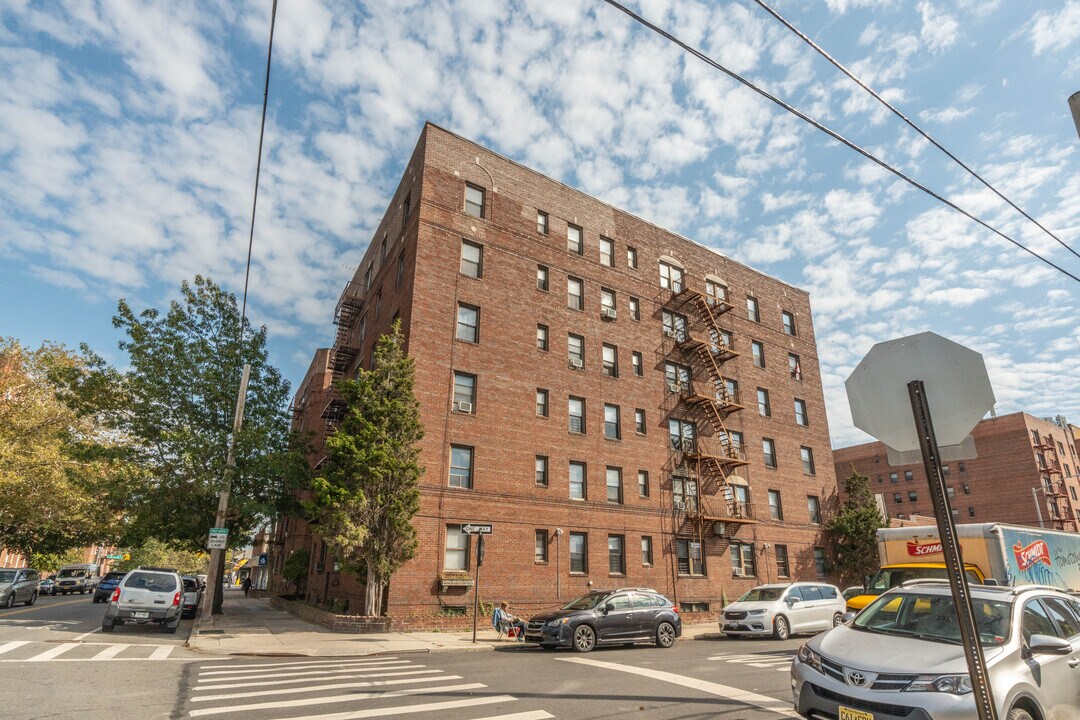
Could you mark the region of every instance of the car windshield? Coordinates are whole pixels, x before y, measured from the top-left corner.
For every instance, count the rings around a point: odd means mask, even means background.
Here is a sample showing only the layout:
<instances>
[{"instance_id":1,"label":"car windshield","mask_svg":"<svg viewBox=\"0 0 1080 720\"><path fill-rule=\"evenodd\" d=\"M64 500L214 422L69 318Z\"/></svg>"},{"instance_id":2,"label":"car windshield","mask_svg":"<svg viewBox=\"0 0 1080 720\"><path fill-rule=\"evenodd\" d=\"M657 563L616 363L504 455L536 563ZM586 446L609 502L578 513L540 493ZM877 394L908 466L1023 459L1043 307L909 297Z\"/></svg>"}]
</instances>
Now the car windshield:
<instances>
[{"instance_id":1,"label":"car windshield","mask_svg":"<svg viewBox=\"0 0 1080 720\"><path fill-rule=\"evenodd\" d=\"M783 588L756 588L749 591L739 598L737 602L757 602L774 601L778 599L783 591Z\"/></svg>"},{"instance_id":2,"label":"car windshield","mask_svg":"<svg viewBox=\"0 0 1080 720\"><path fill-rule=\"evenodd\" d=\"M106 582L118 581L122 579L126 573L122 572L109 572L103 580Z\"/></svg>"},{"instance_id":3,"label":"car windshield","mask_svg":"<svg viewBox=\"0 0 1080 720\"><path fill-rule=\"evenodd\" d=\"M14 582L16 575L16 570L0 570L0 584L8 584Z\"/></svg>"},{"instance_id":4,"label":"car windshield","mask_svg":"<svg viewBox=\"0 0 1080 720\"><path fill-rule=\"evenodd\" d=\"M57 577L62 578L81 578L85 576L85 570L79 569L64 569L59 572Z\"/></svg>"},{"instance_id":5,"label":"car windshield","mask_svg":"<svg viewBox=\"0 0 1080 720\"><path fill-rule=\"evenodd\" d=\"M163 573L137 572L133 572L125 579L124 584L125 588L142 589L153 592L173 592L177 590L176 578L171 575Z\"/></svg>"},{"instance_id":6,"label":"car windshield","mask_svg":"<svg viewBox=\"0 0 1080 720\"><path fill-rule=\"evenodd\" d=\"M911 636L933 641L960 644L961 637L952 596L930 594L913 593L892 593L878 598L857 616L853 622L854 628L883 634ZM1003 645L1008 639L1010 629L1009 622L1011 605L1007 602L974 598L972 602L981 644L985 646Z\"/></svg>"},{"instance_id":7,"label":"car windshield","mask_svg":"<svg viewBox=\"0 0 1080 720\"><path fill-rule=\"evenodd\" d=\"M561 610L587 610L594 609L607 595L603 593L591 593L579 597L562 607Z\"/></svg>"}]
</instances>

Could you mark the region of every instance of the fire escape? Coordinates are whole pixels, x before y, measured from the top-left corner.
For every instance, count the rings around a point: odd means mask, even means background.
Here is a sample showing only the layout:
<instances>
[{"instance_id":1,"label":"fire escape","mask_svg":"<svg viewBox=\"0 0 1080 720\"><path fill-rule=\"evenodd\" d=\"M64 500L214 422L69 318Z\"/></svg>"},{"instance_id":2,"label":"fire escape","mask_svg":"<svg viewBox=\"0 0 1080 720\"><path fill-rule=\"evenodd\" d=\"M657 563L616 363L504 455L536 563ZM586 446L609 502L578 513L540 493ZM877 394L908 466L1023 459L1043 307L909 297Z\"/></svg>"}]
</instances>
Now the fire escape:
<instances>
[{"instance_id":1,"label":"fire escape","mask_svg":"<svg viewBox=\"0 0 1080 720\"><path fill-rule=\"evenodd\" d=\"M675 537L695 536L702 547L705 534L730 538L742 525L755 523L751 505L736 487L746 484L734 475L736 469L748 465L742 443L727 429L726 419L743 408L734 385L724 376L723 365L738 356L731 333L720 327L719 319L733 307L719 297L676 285L661 296L661 311L664 315L664 338L661 350L667 374L664 410L669 422L669 459L665 468L670 481L672 530Z\"/></svg>"},{"instance_id":2,"label":"fire escape","mask_svg":"<svg viewBox=\"0 0 1080 720\"><path fill-rule=\"evenodd\" d=\"M321 416L332 430L343 417L345 409L345 404L336 386L336 382L343 378L359 353L361 340L356 325L362 311L366 294L365 288L360 283L349 281L342 293L334 311L334 323L337 327L334 344L330 351L328 364L332 377L332 384Z\"/></svg>"},{"instance_id":3,"label":"fire escape","mask_svg":"<svg viewBox=\"0 0 1080 720\"><path fill-rule=\"evenodd\" d=\"M1038 453L1043 485L1042 490L1048 500L1052 524L1057 529L1073 532L1077 532L1077 522L1075 514L1066 486L1057 450L1054 446L1052 436L1042 436L1035 446Z\"/></svg>"}]
</instances>

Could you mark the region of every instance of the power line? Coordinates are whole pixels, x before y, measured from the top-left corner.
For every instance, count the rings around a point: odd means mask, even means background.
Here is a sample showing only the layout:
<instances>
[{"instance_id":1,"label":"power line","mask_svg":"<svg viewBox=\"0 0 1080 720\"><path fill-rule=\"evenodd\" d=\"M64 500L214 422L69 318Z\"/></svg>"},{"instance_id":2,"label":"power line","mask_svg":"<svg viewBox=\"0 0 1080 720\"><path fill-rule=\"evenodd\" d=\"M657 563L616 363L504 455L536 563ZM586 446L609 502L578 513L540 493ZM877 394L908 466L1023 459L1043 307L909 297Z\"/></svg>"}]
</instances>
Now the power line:
<instances>
[{"instance_id":1,"label":"power line","mask_svg":"<svg viewBox=\"0 0 1080 720\"><path fill-rule=\"evenodd\" d=\"M710 66L720 71L809 124L850 148L864 157L918 189L1002 238L1073 280L1080 283L1080 277L1073 274L945 198L822 123L814 119L738 74L720 64L695 48L640 16L615 0L603 0L608 4L626 14L637 22L673 43Z\"/></svg>"},{"instance_id":2,"label":"power line","mask_svg":"<svg viewBox=\"0 0 1080 720\"><path fill-rule=\"evenodd\" d=\"M866 91L908 125L1018 212L1037 226L1075 256L1080 258L1079 253L1000 192L991 184L937 141L899 110L866 84L816 43L762 0L753 0L760 6L779 21L843 73Z\"/></svg>"}]
</instances>

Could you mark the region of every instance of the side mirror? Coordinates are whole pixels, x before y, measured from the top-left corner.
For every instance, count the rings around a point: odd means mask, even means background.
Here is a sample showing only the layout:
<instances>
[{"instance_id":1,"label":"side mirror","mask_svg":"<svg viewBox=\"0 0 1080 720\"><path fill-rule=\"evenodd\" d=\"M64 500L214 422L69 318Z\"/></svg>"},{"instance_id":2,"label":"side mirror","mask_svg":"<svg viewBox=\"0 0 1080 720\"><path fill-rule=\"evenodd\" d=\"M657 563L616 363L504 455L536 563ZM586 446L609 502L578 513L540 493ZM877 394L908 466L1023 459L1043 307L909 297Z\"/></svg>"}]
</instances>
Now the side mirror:
<instances>
[{"instance_id":1,"label":"side mirror","mask_svg":"<svg viewBox=\"0 0 1080 720\"><path fill-rule=\"evenodd\" d=\"M856 617L857 613L855 612L845 612L841 617L841 624L848 624Z\"/></svg>"},{"instance_id":2,"label":"side mirror","mask_svg":"<svg viewBox=\"0 0 1080 720\"><path fill-rule=\"evenodd\" d=\"M1072 646L1070 642L1064 639L1052 636L1036 634L1031 636L1028 642L1028 650L1033 654L1069 655L1072 651Z\"/></svg>"},{"instance_id":3,"label":"side mirror","mask_svg":"<svg viewBox=\"0 0 1080 720\"><path fill-rule=\"evenodd\" d=\"M611 603L607 603L601 607L600 610L602 614L606 615L615 607Z\"/></svg>"},{"instance_id":4,"label":"side mirror","mask_svg":"<svg viewBox=\"0 0 1080 720\"><path fill-rule=\"evenodd\" d=\"M794 605L800 601L796 598L792 597L788 597L786 600L786 604L787 604L789 608L794 606Z\"/></svg>"},{"instance_id":5,"label":"side mirror","mask_svg":"<svg viewBox=\"0 0 1080 720\"><path fill-rule=\"evenodd\" d=\"M866 575L863 579L863 589L865 590L869 587L871 579L870 575Z\"/></svg>"}]
</instances>

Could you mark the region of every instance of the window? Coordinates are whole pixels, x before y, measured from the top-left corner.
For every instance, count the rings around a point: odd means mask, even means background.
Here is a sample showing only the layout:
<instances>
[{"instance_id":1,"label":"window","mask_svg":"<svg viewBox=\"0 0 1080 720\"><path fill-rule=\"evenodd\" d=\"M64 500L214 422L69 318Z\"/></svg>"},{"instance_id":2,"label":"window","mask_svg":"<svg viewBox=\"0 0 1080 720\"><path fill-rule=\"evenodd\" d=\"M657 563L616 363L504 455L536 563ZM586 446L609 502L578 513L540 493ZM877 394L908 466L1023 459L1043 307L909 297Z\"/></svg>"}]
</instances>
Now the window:
<instances>
[{"instance_id":1,"label":"window","mask_svg":"<svg viewBox=\"0 0 1080 720\"><path fill-rule=\"evenodd\" d=\"M403 220L408 218L411 212L411 193L404 198L403 207Z\"/></svg>"},{"instance_id":2,"label":"window","mask_svg":"<svg viewBox=\"0 0 1080 720\"><path fill-rule=\"evenodd\" d=\"M669 428L669 436L670 448L674 450L680 450L683 452L693 452L695 448L696 430L696 426L692 421L676 418L669 418L668 422Z\"/></svg>"},{"instance_id":3,"label":"window","mask_svg":"<svg viewBox=\"0 0 1080 720\"><path fill-rule=\"evenodd\" d=\"M660 284L662 288L670 290L673 293L678 293L683 290L684 282L684 274L682 268L660 260L659 266Z\"/></svg>"},{"instance_id":4,"label":"window","mask_svg":"<svg viewBox=\"0 0 1080 720\"><path fill-rule=\"evenodd\" d=\"M643 566L651 566L653 562L652 539L650 536L643 536L641 539L641 544L642 562Z\"/></svg>"},{"instance_id":5,"label":"window","mask_svg":"<svg viewBox=\"0 0 1080 720\"><path fill-rule=\"evenodd\" d=\"M638 298L634 297L629 297L629 311L631 319L638 321L640 320L640 303Z\"/></svg>"},{"instance_id":6,"label":"window","mask_svg":"<svg viewBox=\"0 0 1080 720\"><path fill-rule=\"evenodd\" d=\"M454 385L453 406L455 411L459 412L470 413L474 412L475 402L476 376L469 374L458 372L454 372Z\"/></svg>"},{"instance_id":7,"label":"window","mask_svg":"<svg viewBox=\"0 0 1080 720\"><path fill-rule=\"evenodd\" d=\"M587 471L585 463L571 461L569 464L569 497L572 499L578 499L583 500L587 498Z\"/></svg>"},{"instance_id":8,"label":"window","mask_svg":"<svg viewBox=\"0 0 1080 720\"><path fill-rule=\"evenodd\" d=\"M643 376L643 359L641 353L636 351L632 353L632 367L633 371L636 376Z\"/></svg>"},{"instance_id":9,"label":"window","mask_svg":"<svg viewBox=\"0 0 1080 720\"><path fill-rule=\"evenodd\" d=\"M782 311L782 316L783 332L790 336L795 336L796 334L795 320L793 314L786 311Z\"/></svg>"},{"instance_id":10,"label":"window","mask_svg":"<svg viewBox=\"0 0 1080 720\"><path fill-rule=\"evenodd\" d=\"M975 508L972 506L968 506L968 513L969 517L975 517L976 513L975 512Z\"/></svg>"},{"instance_id":11,"label":"window","mask_svg":"<svg viewBox=\"0 0 1080 720\"><path fill-rule=\"evenodd\" d=\"M704 571L702 551L700 542L687 539L676 539L677 568L680 575L700 576L704 575Z\"/></svg>"},{"instance_id":12,"label":"window","mask_svg":"<svg viewBox=\"0 0 1080 720\"><path fill-rule=\"evenodd\" d=\"M897 483L898 481L898 474L895 472L891 472L889 476L890 480L890 483Z\"/></svg>"},{"instance_id":13,"label":"window","mask_svg":"<svg viewBox=\"0 0 1080 720\"><path fill-rule=\"evenodd\" d=\"M816 473L812 449L804 446L800 448L803 471L805 475L815 475Z\"/></svg>"},{"instance_id":14,"label":"window","mask_svg":"<svg viewBox=\"0 0 1080 720\"><path fill-rule=\"evenodd\" d=\"M548 214L545 212L537 210L537 231L542 234L547 235L549 231L549 225Z\"/></svg>"},{"instance_id":15,"label":"window","mask_svg":"<svg viewBox=\"0 0 1080 720\"><path fill-rule=\"evenodd\" d=\"M731 542L729 548L730 558L733 576L744 576L751 577L756 575L754 548L753 544L749 544L736 542Z\"/></svg>"},{"instance_id":16,"label":"window","mask_svg":"<svg viewBox=\"0 0 1080 720\"><path fill-rule=\"evenodd\" d=\"M382 304L382 292L381 287L377 293L376 292L374 311L374 318L377 320L380 316Z\"/></svg>"},{"instance_id":17,"label":"window","mask_svg":"<svg viewBox=\"0 0 1080 720\"><path fill-rule=\"evenodd\" d=\"M568 225L567 236L567 250L578 255L583 255L582 236L582 232L581 228L574 225Z\"/></svg>"},{"instance_id":18,"label":"window","mask_svg":"<svg viewBox=\"0 0 1080 720\"><path fill-rule=\"evenodd\" d=\"M640 435L646 435L646 422L645 411L642 409L635 409L635 432Z\"/></svg>"},{"instance_id":19,"label":"window","mask_svg":"<svg viewBox=\"0 0 1080 720\"><path fill-rule=\"evenodd\" d=\"M584 367L584 337L579 335L572 334L568 334L568 361L570 366L576 368L580 369Z\"/></svg>"},{"instance_id":20,"label":"window","mask_svg":"<svg viewBox=\"0 0 1080 720\"><path fill-rule=\"evenodd\" d=\"M649 497L650 490L649 487L649 472L644 470L638 470L638 488L639 496L643 498Z\"/></svg>"},{"instance_id":21,"label":"window","mask_svg":"<svg viewBox=\"0 0 1080 720\"><path fill-rule=\"evenodd\" d=\"M781 493L777 490L768 490L768 497L770 509L770 516L772 520L783 521L783 514L781 498Z\"/></svg>"},{"instance_id":22,"label":"window","mask_svg":"<svg viewBox=\"0 0 1080 720\"><path fill-rule=\"evenodd\" d=\"M358 331L358 338L360 346L363 346L366 336L366 314L360 321Z\"/></svg>"},{"instance_id":23,"label":"window","mask_svg":"<svg viewBox=\"0 0 1080 720\"><path fill-rule=\"evenodd\" d=\"M478 218L484 218L485 196L485 189L470 184L466 184L465 197L465 205L464 210L465 214Z\"/></svg>"},{"instance_id":24,"label":"window","mask_svg":"<svg viewBox=\"0 0 1080 720\"><path fill-rule=\"evenodd\" d=\"M545 292L549 292L549 268L546 266L538 265L536 275L536 286L539 291Z\"/></svg>"},{"instance_id":25,"label":"window","mask_svg":"<svg viewBox=\"0 0 1080 720\"><path fill-rule=\"evenodd\" d=\"M468 304L459 303L458 307L457 326L456 337L460 340L473 343L478 343L479 308Z\"/></svg>"},{"instance_id":26,"label":"window","mask_svg":"<svg viewBox=\"0 0 1080 720\"><path fill-rule=\"evenodd\" d=\"M947 477L950 473L950 469L948 464L946 464L942 466L942 475Z\"/></svg>"},{"instance_id":27,"label":"window","mask_svg":"<svg viewBox=\"0 0 1080 720\"><path fill-rule=\"evenodd\" d=\"M756 298L747 295L746 302L748 319L754 322L760 322L760 315L758 302Z\"/></svg>"},{"instance_id":28,"label":"window","mask_svg":"<svg viewBox=\"0 0 1080 720\"><path fill-rule=\"evenodd\" d=\"M629 268L634 269L638 269L638 260L637 251L635 247L627 246L627 264Z\"/></svg>"},{"instance_id":29,"label":"window","mask_svg":"<svg viewBox=\"0 0 1080 720\"><path fill-rule=\"evenodd\" d=\"M405 255L403 251L399 256L397 261L396 276L396 286L401 287L404 278L405 268Z\"/></svg>"},{"instance_id":30,"label":"window","mask_svg":"<svg viewBox=\"0 0 1080 720\"><path fill-rule=\"evenodd\" d=\"M372 278L372 266L370 265L365 269L364 280L364 286L365 290L369 290L371 286Z\"/></svg>"},{"instance_id":31,"label":"window","mask_svg":"<svg viewBox=\"0 0 1080 720\"><path fill-rule=\"evenodd\" d=\"M735 508L739 516L748 517L751 515L750 494L749 487L745 485L732 485L732 489L734 494L734 498Z\"/></svg>"},{"instance_id":32,"label":"window","mask_svg":"<svg viewBox=\"0 0 1080 720\"><path fill-rule=\"evenodd\" d=\"M1041 443L1039 435L1037 430L1030 430L1033 439L1034 445L1038 446L1042 444Z\"/></svg>"},{"instance_id":33,"label":"window","mask_svg":"<svg viewBox=\"0 0 1080 720\"><path fill-rule=\"evenodd\" d=\"M622 504L623 502L622 477L621 468L606 467L606 498L609 503Z\"/></svg>"},{"instance_id":34,"label":"window","mask_svg":"<svg viewBox=\"0 0 1080 720\"><path fill-rule=\"evenodd\" d=\"M616 296L614 291L603 288L601 290L601 316L604 320L606 314L612 314L613 318L616 311Z\"/></svg>"},{"instance_id":35,"label":"window","mask_svg":"<svg viewBox=\"0 0 1080 720\"><path fill-rule=\"evenodd\" d=\"M618 361L617 348L612 345L604 344L602 348L602 371L604 375L615 378L618 378Z\"/></svg>"},{"instance_id":36,"label":"window","mask_svg":"<svg viewBox=\"0 0 1080 720\"><path fill-rule=\"evenodd\" d=\"M535 458L535 484L538 486L547 487L549 483L549 459L547 456L537 455Z\"/></svg>"},{"instance_id":37,"label":"window","mask_svg":"<svg viewBox=\"0 0 1080 720\"><path fill-rule=\"evenodd\" d=\"M587 534L570 532L569 537L570 569L571 574L583 574L587 573L588 566L587 559Z\"/></svg>"},{"instance_id":38,"label":"window","mask_svg":"<svg viewBox=\"0 0 1080 720\"><path fill-rule=\"evenodd\" d=\"M751 343L753 362L754 365L760 368L765 368L764 348L761 342L757 341L752 341Z\"/></svg>"},{"instance_id":39,"label":"window","mask_svg":"<svg viewBox=\"0 0 1080 720\"><path fill-rule=\"evenodd\" d=\"M468 569L470 536L461 532L461 525L447 525L444 559L444 571L463 571Z\"/></svg>"},{"instance_id":40,"label":"window","mask_svg":"<svg viewBox=\"0 0 1080 720\"><path fill-rule=\"evenodd\" d=\"M602 265L609 267L613 267L614 263L614 244L611 239L600 237L599 243L600 251L600 260Z\"/></svg>"},{"instance_id":41,"label":"window","mask_svg":"<svg viewBox=\"0 0 1080 720\"><path fill-rule=\"evenodd\" d=\"M790 572L788 558L787 545L775 545L775 552L777 571L778 577L790 577Z\"/></svg>"},{"instance_id":42,"label":"window","mask_svg":"<svg viewBox=\"0 0 1080 720\"><path fill-rule=\"evenodd\" d=\"M950 486L949 485L946 489L947 497L951 500L953 499L955 495L955 491L954 487Z\"/></svg>"},{"instance_id":43,"label":"window","mask_svg":"<svg viewBox=\"0 0 1080 720\"><path fill-rule=\"evenodd\" d=\"M580 278L568 277L567 290L567 298L568 308L578 310L584 310L583 286L583 282Z\"/></svg>"},{"instance_id":44,"label":"window","mask_svg":"<svg viewBox=\"0 0 1080 720\"><path fill-rule=\"evenodd\" d=\"M965 473L966 469L964 462L958 462L958 471L961 473ZM1065 474L1067 478L1070 475L1067 464L1065 467L1066 469Z\"/></svg>"},{"instance_id":45,"label":"window","mask_svg":"<svg viewBox=\"0 0 1080 720\"><path fill-rule=\"evenodd\" d=\"M543 417L549 417L549 392L545 389L536 389L536 415Z\"/></svg>"},{"instance_id":46,"label":"window","mask_svg":"<svg viewBox=\"0 0 1080 720\"><path fill-rule=\"evenodd\" d=\"M585 421L585 399L571 396L568 401L568 409L569 421L568 426L569 432L579 434L584 434L586 430Z\"/></svg>"},{"instance_id":47,"label":"window","mask_svg":"<svg viewBox=\"0 0 1080 720\"><path fill-rule=\"evenodd\" d=\"M662 314L662 319L663 333L665 337L672 337L681 342L686 339L687 325L687 320L686 316L679 314L670 312L665 310Z\"/></svg>"},{"instance_id":48,"label":"window","mask_svg":"<svg viewBox=\"0 0 1080 720\"><path fill-rule=\"evenodd\" d=\"M814 557L816 574L818 578L825 578L827 573L825 548L821 547L814 547Z\"/></svg>"},{"instance_id":49,"label":"window","mask_svg":"<svg viewBox=\"0 0 1080 720\"><path fill-rule=\"evenodd\" d=\"M537 529L535 533L534 563L548 563L548 531L545 529Z\"/></svg>"},{"instance_id":50,"label":"window","mask_svg":"<svg viewBox=\"0 0 1080 720\"><path fill-rule=\"evenodd\" d=\"M380 268L384 265L387 253L388 245L388 238L384 235L380 245Z\"/></svg>"},{"instance_id":51,"label":"window","mask_svg":"<svg viewBox=\"0 0 1080 720\"><path fill-rule=\"evenodd\" d=\"M473 447L451 445L451 457L449 483L450 487L456 487L472 489L473 458Z\"/></svg>"},{"instance_id":52,"label":"window","mask_svg":"<svg viewBox=\"0 0 1080 720\"><path fill-rule=\"evenodd\" d=\"M608 535L609 574L623 575L625 572L624 535Z\"/></svg>"},{"instance_id":53,"label":"window","mask_svg":"<svg viewBox=\"0 0 1080 720\"><path fill-rule=\"evenodd\" d=\"M613 440L617 440L621 438L620 420L620 409L617 405L604 404L604 430L605 438Z\"/></svg>"},{"instance_id":54,"label":"window","mask_svg":"<svg viewBox=\"0 0 1080 720\"><path fill-rule=\"evenodd\" d=\"M739 402L739 384L737 380L724 378L724 389L725 397L723 398L726 402L738 404Z\"/></svg>"},{"instance_id":55,"label":"window","mask_svg":"<svg viewBox=\"0 0 1080 720\"><path fill-rule=\"evenodd\" d=\"M808 514L810 523L816 525L821 525L820 499L816 496L808 495L807 500Z\"/></svg>"},{"instance_id":56,"label":"window","mask_svg":"<svg viewBox=\"0 0 1080 720\"><path fill-rule=\"evenodd\" d=\"M908 500L911 502L916 502L918 499L917 491L909 491L908 494Z\"/></svg>"},{"instance_id":57,"label":"window","mask_svg":"<svg viewBox=\"0 0 1080 720\"><path fill-rule=\"evenodd\" d=\"M904 472L904 477L906 482L909 482L913 480L913 471L909 470Z\"/></svg>"},{"instance_id":58,"label":"window","mask_svg":"<svg viewBox=\"0 0 1080 720\"><path fill-rule=\"evenodd\" d=\"M903 502L902 494L900 493L895 493L894 492L893 497L895 503L900 504Z\"/></svg>"},{"instance_id":59,"label":"window","mask_svg":"<svg viewBox=\"0 0 1080 720\"><path fill-rule=\"evenodd\" d=\"M536 340L536 346L538 350L546 352L549 348L548 331L548 326L540 324L542 325L537 325Z\"/></svg>"},{"instance_id":60,"label":"window","mask_svg":"<svg viewBox=\"0 0 1080 720\"><path fill-rule=\"evenodd\" d=\"M713 307L726 303L727 299L727 286L721 283L713 280L706 280L705 286L706 288L706 299L708 304Z\"/></svg>"},{"instance_id":61,"label":"window","mask_svg":"<svg viewBox=\"0 0 1080 720\"><path fill-rule=\"evenodd\" d=\"M801 363L799 356L795 354L789 353L788 357L789 361L789 372L792 379L802 380Z\"/></svg>"},{"instance_id":62,"label":"window","mask_svg":"<svg viewBox=\"0 0 1080 720\"><path fill-rule=\"evenodd\" d=\"M481 245L463 239L462 244L459 272L468 277L479 279L482 277L482 265L483 249Z\"/></svg>"},{"instance_id":63,"label":"window","mask_svg":"<svg viewBox=\"0 0 1080 720\"><path fill-rule=\"evenodd\" d=\"M693 512L697 510L698 502L697 481L673 475L671 479L672 485L673 503L678 511Z\"/></svg>"},{"instance_id":64,"label":"window","mask_svg":"<svg viewBox=\"0 0 1080 720\"><path fill-rule=\"evenodd\" d=\"M759 414L764 417L771 417L771 410L769 400L769 394L767 389L759 388L757 390L757 399Z\"/></svg>"},{"instance_id":65,"label":"window","mask_svg":"<svg viewBox=\"0 0 1080 720\"><path fill-rule=\"evenodd\" d=\"M767 438L763 438L762 445L765 466L769 468L777 468L777 460L774 440Z\"/></svg>"},{"instance_id":66,"label":"window","mask_svg":"<svg viewBox=\"0 0 1080 720\"><path fill-rule=\"evenodd\" d=\"M806 406L806 401L795 397L794 402L794 410L796 423L801 426L808 426L808 420Z\"/></svg>"}]
</instances>

